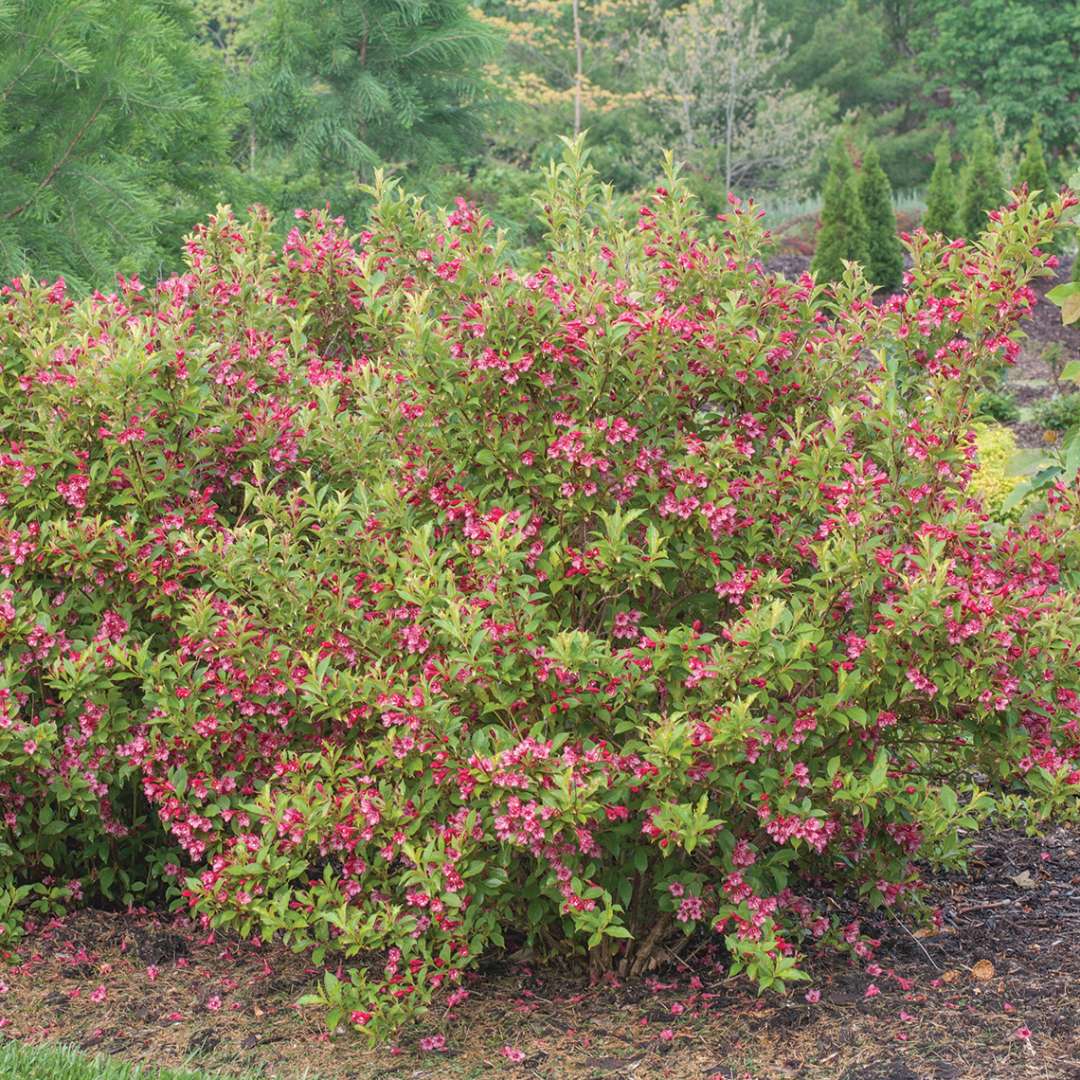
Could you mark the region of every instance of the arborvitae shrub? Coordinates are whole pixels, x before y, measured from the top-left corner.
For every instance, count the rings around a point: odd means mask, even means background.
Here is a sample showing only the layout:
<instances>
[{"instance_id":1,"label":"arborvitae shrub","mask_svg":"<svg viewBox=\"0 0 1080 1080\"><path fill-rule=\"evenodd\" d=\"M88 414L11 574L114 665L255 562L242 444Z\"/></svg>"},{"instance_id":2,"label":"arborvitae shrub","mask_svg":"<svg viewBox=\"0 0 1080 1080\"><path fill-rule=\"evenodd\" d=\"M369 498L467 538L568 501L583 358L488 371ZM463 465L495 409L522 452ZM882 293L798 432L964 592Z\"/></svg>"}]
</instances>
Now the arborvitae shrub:
<instances>
[{"instance_id":1,"label":"arborvitae shrub","mask_svg":"<svg viewBox=\"0 0 1080 1080\"><path fill-rule=\"evenodd\" d=\"M1052 193L1052 184L1046 163L1039 124L1037 119L1032 122L1025 144L1025 153L1019 165L1013 187L1018 188L1026 184L1028 190L1038 194L1038 199L1047 200ZM1060 249L1056 244L1050 249L1056 252Z\"/></svg>"},{"instance_id":2,"label":"arborvitae shrub","mask_svg":"<svg viewBox=\"0 0 1080 1080\"><path fill-rule=\"evenodd\" d=\"M928 232L941 234L951 238L956 232L958 224L958 207L956 181L952 166L952 150L949 136L944 134L935 148L935 162L927 193L927 207L921 224Z\"/></svg>"},{"instance_id":3,"label":"arborvitae shrub","mask_svg":"<svg viewBox=\"0 0 1080 1080\"><path fill-rule=\"evenodd\" d=\"M985 122L978 127L972 137L961 175L959 206L959 224L962 235L970 239L978 236L988 225L987 213L1003 204L1005 200L1005 184L998 164L993 136Z\"/></svg>"},{"instance_id":4,"label":"arborvitae shrub","mask_svg":"<svg viewBox=\"0 0 1080 1080\"><path fill-rule=\"evenodd\" d=\"M1038 192L1042 199L1047 199L1051 193L1051 182L1045 159L1039 124L1036 119L1032 124L1026 139L1024 156L1019 165L1013 187L1018 188L1025 183L1030 192Z\"/></svg>"},{"instance_id":5,"label":"arborvitae shrub","mask_svg":"<svg viewBox=\"0 0 1080 1080\"><path fill-rule=\"evenodd\" d=\"M900 286L903 270L903 252L898 236L890 182L881 165L876 147L870 146L864 155L857 182L859 198L867 229L868 262L866 267L868 278L878 289L892 291Z\"/></svg>"},{"instance_id":6,"label":"arborvitae shrub","mask_svg":"<svg viewBox=\"0 0 1080 1080\"><path fill-rule=\"evenodd\" d=\"M24 904L39 918L78 895L128 904L167 896L209 926L281 940L310 955L330 1030L345 1022L379 1035L462 984L462 973L513 929L539 953L588 956L594 972L640 973L672 934L716 934L736 968L765 988L798 979L800 951L813 940L869 953L851 913L858 902L916 911L924 864L958 859L997 791L1027 789L1041 811L1080 791L1080 614L1059 549L1078 492L1059 486L1052 516L997 527L968 488L978 458L966 413L990 367L1009 357L1062 202L1005 210L981 245L958 250L917 232L909 292L875 306L862 283L833 290L762 271L757 214L735 207L711 233L670 171L634 225L604 217L601 190L574 149L545 192L547 265L518 272L483 216L464 203L437 215L381 184L358 235L320 212L300 215L279 251L263 216L244 225L222 211L189 239L183 276L71 304L61 287L21 283L0 296L0 504L0 952L7 949ZM894 361L913 373L902 389L884 378Z\"/></svg>"},{"instance_id":7,"label":"arborvitae shrub","mask_svg":"<svg viewBox=\"0 0 1080 1080\"><path fill-rule=\"evenodd\" d=\"M850 156L841 139L835 143L830 160L830 168L823 191L823 205L811 269L821 281L838 281L844 272L843 261L855 261L866 267L869 257L869 242L867 225L859 195L857 179Z\"/></svg>"}]
</instances>

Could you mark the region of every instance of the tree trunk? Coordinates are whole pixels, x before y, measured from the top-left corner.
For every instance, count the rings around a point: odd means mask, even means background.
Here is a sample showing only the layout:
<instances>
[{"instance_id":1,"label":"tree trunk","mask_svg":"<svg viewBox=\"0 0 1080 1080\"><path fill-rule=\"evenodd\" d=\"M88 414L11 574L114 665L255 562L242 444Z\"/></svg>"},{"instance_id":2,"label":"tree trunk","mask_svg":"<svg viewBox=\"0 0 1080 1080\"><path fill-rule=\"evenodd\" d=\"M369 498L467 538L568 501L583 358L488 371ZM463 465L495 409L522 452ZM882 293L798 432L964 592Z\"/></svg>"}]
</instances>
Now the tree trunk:
<instances>
[{"instance_id":1,"label":"tree trunk","mask_svg":"<svg viewBox=\"0 0 1080 1080\"><path fill-rule=\"evenodd\" d=\"M729 78L726 108L725 159L725 188L727 193L731 193L732 173L732 147L736 84L736 63L734 54L732 52L729 63Z\"/></svg>"},{"instance_id":2,"label":"tree trunk","mask_svg":"<svg viewBox=\"0 0 1080 1080\"><path fill-rule=\"evenodd\" d=\"M580 11L580 0L572 0L573 24L576 66L575 77L574 106L574 133L576 137L581 132L582 107L583 71L583 47L581 34Z\"/></svg>"}]
</instances>

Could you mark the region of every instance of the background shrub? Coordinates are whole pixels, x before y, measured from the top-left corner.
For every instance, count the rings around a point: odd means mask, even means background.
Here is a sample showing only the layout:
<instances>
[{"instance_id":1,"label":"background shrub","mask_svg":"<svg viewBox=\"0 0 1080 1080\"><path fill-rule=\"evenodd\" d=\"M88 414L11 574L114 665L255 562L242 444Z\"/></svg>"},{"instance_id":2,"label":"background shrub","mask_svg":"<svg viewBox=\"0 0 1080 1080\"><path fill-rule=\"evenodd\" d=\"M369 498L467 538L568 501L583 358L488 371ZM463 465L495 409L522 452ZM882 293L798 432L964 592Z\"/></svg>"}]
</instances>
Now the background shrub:
<instances>
[{"instance_id":1,"label":"background shrub","mask_svg":"<svg viewBox=\"0 0 1080 1080\"><path fill-rule=\"evenodd\" d=\"M987 418L1002 424L1010 424L1019 420L1021 413L1019 408L1010 394L1004 391L991 391L985 393L979 398L976 413L979 417Z\"/></svg>"},{"instance_id":2,"label":"background shrub","mask_svg":"<svg viewBox=\"0 0 1080 1080\"><path fill-rule=\"evenodd\" d=\"M986 228L988 212L998 207L1003 202L1005 183L998 164L993 136L988 125L984 121L974 130L961 173L958 213L961 235L970 238L976 237Z\"/></svg>"},{"instance_id":3,"label":"background shrub","mask_svg":"<svg viewBox=\"0 0 1080 1080\"><path fill-rule=\"evenodd\" d=\"M1029 191L1038 192L1045 198L1051 194L1051 182L1045 159L1038 119L1033 121L1024 144L1024 155L1017 170L1014 186L1018 187L1022 184L1026 184Z\"/></svg>"},{"instance_id":4,"label":"background shrub","mask_svg":"<svg viewBox=\"0 0 1080 1080\"><path fill-rule=\"evenodd\" d=\"M1053 398L1039 404L1035 413L1035 420L1047 430L1061 433L1069 430L1080 424L1080 391L1070 394Z\"/></svg>"},{"instance_id":5,"label":"background shrub","mask_svg":"<svg viewBox=\"0 0 1080 1080\"><path fill-rule=\"evenodd\" d=\"M897 225L891 186L881 164L876 148L872 144L864 155L857 181L859 198L867 229L867 277L879 290L892 291L900 287L903 269L903 251L897 235Z\"/></svg>"},{"instance_id":6,"label":"background shrub","mask_svg":"<svg viewBox=\"0 0 1080 1080\"><path fill-rule=\"evenodd\" d=\"M952 148L948 134L943 134L935 149L934 166L927 192L927 205L922 224L928 232L942 234L949 238L955 233L958 222L958 207L955 178L952 167Z\"/></svg>"}]
</instances>

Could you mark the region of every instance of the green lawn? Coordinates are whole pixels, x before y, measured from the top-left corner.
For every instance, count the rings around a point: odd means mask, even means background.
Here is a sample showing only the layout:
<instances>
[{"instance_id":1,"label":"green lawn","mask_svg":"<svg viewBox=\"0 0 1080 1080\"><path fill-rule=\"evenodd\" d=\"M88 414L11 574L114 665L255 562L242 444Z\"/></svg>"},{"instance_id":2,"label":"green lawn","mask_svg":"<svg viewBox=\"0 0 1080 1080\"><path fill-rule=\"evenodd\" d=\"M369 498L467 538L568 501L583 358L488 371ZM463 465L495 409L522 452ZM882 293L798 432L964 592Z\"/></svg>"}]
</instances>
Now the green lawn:
<instances>
[{"instance_id":1,"label":"green lawn","mask_svg":"<svg viewBox=\"0 0 1080 1080\"><path fill-rule=\"evenodd\" d=\"M56 1046L29 1046L9 1040L0 1044L0 1080L213 1080L210 1074L188 1071L144 1069L103 1057L90 1058L68 1047Z\"/></svg>"}]
</instances>

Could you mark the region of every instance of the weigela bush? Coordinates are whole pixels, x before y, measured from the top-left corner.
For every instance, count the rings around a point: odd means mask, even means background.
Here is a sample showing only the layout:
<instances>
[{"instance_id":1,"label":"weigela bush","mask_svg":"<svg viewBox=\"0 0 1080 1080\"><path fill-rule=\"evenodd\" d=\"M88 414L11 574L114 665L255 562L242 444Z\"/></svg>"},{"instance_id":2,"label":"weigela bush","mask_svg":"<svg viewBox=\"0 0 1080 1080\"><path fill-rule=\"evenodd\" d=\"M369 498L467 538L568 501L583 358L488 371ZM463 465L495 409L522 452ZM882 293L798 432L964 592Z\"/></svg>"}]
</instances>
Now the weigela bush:
<instances>
[{"instance_id":1,"label":"weigela bush","mask_svg":"<svg viewBox=\"0 0 1080 1080\"><path fill-rule=\"evenodd\" d=\"M578 146L547 177L548 262L532 272L515 271L487 223L466 203L441 216L380 182L368 228L356 236L323 213L301 214L280 252L261 213L243 225L223 210L189 238L186 273L151 287L122 279L115 293L73 304L61 285L12 284L1 301L0 526L0 935L84 896L129 903L166 892L208 925L284 941L328 968L316 995L339 1022L384 1034L440 993L460 994L461 972L512 931L540 953L586 953L594 973L640 974L671 934L714 933L738 970L766 988L799 978L800 952L815 937L864 950L857 923L835 923L823 897L840 893L874 906L917 902L921 863L962 857L961 840L1002 796L1022 790L1050 811L1075 799L1080 779L1078 608L1057 544L1073 523L1077 490L1058 484L1048 511L1014 526L995 522L969 488L978 458L968 415L987 366L1016 356L1010 332L1035 300L1030 286L1070 197L1037 207L1025 198L996 214L978 244L910 236L906 290L877 307L857 270L829 289L764 272L756 210L735 203L718 223L701 222L672 169L630 227L610 215Z\"/></svg>"}]
</instances>

